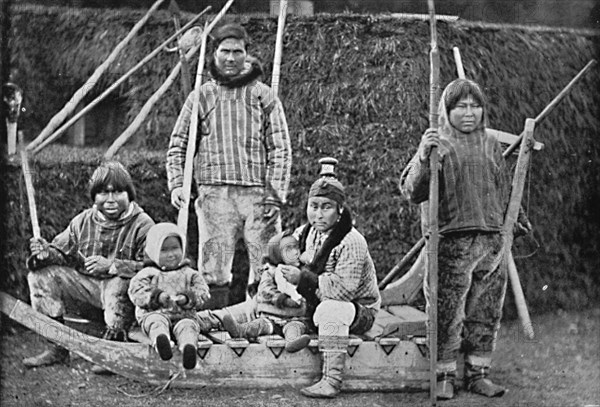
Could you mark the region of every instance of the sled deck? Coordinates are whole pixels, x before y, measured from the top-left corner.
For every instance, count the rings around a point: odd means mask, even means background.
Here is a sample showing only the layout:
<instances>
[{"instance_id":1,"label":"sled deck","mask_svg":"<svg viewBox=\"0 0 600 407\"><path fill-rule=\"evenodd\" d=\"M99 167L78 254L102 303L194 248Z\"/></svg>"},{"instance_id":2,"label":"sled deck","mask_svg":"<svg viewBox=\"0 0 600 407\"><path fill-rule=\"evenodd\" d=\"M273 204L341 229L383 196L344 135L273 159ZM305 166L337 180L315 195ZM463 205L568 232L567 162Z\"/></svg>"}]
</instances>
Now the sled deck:
<instances>
[{"instance_id":1,"label":"sled deck","mask_svg":"<svg viewBox=\"0 0 600 407\"><path fill-rule=\"evenodd\" d=\"M320 378L320 356L318 350L318 342L315 336L307 348L292 354L284 351L285 339L275 335L260 337L257 343L251 343L244 339L231 339L226 332L213 332L199 339L197 364L193 370L183 370L180 352L175 349L171 361L162 361L156 353L145 336L139 330L130 332L131 342L114 342L88 335L58 322L32 309L28 304L0 291L0 308L7 316L44 337L66 348L85 359L130 379L156 385L162 385L177 375L170 386L185 388L218 387L253 388L259 389L309 385ZM429 365L426 343L425 314L411 307L395 305L380 311L373 328L363 336L351 336L344 378L344 390L359 391L406 391L425 390L429 388Z\"/></svg>"}]
</instances>

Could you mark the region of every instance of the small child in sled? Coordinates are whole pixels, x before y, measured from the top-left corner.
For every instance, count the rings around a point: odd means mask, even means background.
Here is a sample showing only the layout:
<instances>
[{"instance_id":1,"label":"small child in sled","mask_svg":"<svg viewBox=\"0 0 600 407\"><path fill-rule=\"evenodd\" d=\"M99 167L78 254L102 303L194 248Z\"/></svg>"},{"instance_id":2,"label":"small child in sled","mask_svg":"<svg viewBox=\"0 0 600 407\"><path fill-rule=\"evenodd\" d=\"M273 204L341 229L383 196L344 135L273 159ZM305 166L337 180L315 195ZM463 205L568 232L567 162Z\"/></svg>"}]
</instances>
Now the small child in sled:
<instances>
[{"instance_id":1,"label":"small child in sled","mask_svg":"<svg viewBox=\"0 0 600 407\"><path fill-rule=\"evenodd\" d=\"M223 316L223 325L232 338L241 338L254 339L261 335L266 335L281 332L286 340L285 350L289 352L296 352L306 347L310 341L310 337L306 334L308 330L306 314L306 300L296 291L296 287L288 282L282 275L281 264L300 266L300 252L298 240L289 232L284 232L274 236L268 243L267 253L264 258L264 264L256 298L256 312L257 318L249 322L239 324L232 315Z\"/></svg>"},{"instance_id":2,"label":"small child in sled","mask_svg":"<svg viewBox=\"0 0 600 407\"><path fill-rule=\"evenodd\" d=\"M146 260L145 267L132 278L128 292L130 299L136 307L136 317L143 331L153 343L162 360L172 359L171 332L183 356L183 365L185 369L192 369L196 366L197 345L200 329L196 313L209 298L209 288L200 272L190 267L188 260L184 258L185 237L181 233L176 225L169 223L159 223L151 228L148 233L145 248Z\"/></svg>"}]
</instances>

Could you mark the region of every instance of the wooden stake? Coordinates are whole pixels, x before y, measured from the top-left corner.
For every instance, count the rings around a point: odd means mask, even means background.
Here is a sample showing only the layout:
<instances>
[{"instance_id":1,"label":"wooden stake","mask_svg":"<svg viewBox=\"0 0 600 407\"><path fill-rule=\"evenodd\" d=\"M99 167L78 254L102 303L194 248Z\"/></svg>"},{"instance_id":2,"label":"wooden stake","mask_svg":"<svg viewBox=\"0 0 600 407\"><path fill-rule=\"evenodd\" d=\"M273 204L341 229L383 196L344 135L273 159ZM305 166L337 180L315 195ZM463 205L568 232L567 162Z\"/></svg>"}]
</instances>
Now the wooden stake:
<instances>
[{"instance_id":1,"label":"wooden stake","mask_svg":"<svg viewBox=\"0 0 600 407\"><path fill-rule=\"evenodd\" d=\"M103 74L116 58L121 51L131 40L144 25L157 8L161 5L164 0L157 0L142 18L134 26L123 40L117 44L117 45L104 61L93 73L91 77L87 80L83 86L78 89L64 106L50 121L34 141L31 142L27 147L28 150L32 150L40 144L76 109L80 102L95 85Z\"/></svg>"},{"instance_id":2,"label":"wooden stake","mask_svg":"<svg viewBox=\"0 0 600 407\"><path fill-rule=\"evenodd\" d=\"M209 10L209 6L192 19L180 30L171 36L165 41L114 83L100 95L53 133L47 137L36 146L34 144L37 140L29 144L27 148L35 154L57 138L68 128L81 117L88 112L107 96L115 90L118 86L155 56L171 42L180 33L184 31L194 23L205 13ZM38 138L40 139L41 134Z\"/></svg>"},{"instance_id":3,"label":"wooden stake","mask_svg":"<svg viewBox=\"0 0 600 407\"><path fill-rule=\"evenodd\" d=\"M438 251L439 237L438 216L439 194L439 175L438 171L439 161L437 148L432 148L429 155L430 171L429 196L428 200L429 210L428 218L429 228L429 235L426 241L426 260L429 285L429 304L428 309L429 329L428 327L430 358L430 399L432 407L436 405L437 373L436 375L437 359L437 305L438 297L437 293L438 287ZM428 5L430 21L431 39L430 62L430 82L429 127L438 129L439 77L439 67L440 61L438 49L434 0L428 0Z\"/></svg>"},{"instance_id":4,"label":"wooden stake","mask_svg":"<svg viewBox=\"0 0 600 407\"><path fill-rule=\"evenodd\" d=\"M286 18L287 12L288 0L279 0L279 8L278 24L275 49L274 60L271 82L271 87L274 95L278 95L279 84L280 78L280 70L282 55L283 41L283 37Z\"/></svg>"},{"instance_id":5,"label":"wooden stake","mask_svg":"<svg viewBox=\"0 0 600 407\"><path fill-rule=\"evenodd\" d=\"M217 23L225 14L234 0L229 0L218 14L204 30L202 34L201 41L200 53L195 81L194 92L194 101L192 109L184 169L183 188L183 205L179 210L177 224L184 236L187 236L187 232L191 191L191 187L193 179L194 158L196 151L199 109L200 90L205 59L208 35Z\"/></svg>"}]
</instances>

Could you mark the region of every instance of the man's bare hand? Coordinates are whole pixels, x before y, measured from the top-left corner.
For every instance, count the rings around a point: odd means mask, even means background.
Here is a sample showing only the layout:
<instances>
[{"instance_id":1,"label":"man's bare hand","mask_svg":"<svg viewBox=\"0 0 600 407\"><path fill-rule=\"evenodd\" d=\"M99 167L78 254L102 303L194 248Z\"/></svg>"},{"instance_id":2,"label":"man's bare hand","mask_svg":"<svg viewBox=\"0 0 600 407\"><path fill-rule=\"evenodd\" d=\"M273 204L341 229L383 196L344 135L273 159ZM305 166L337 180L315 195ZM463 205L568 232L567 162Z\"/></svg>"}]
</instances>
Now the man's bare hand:
<instances>
[{"instance_id":1,"label":"man's bare hand","mask_svg":"<svg viewBox=\"0 0 600 407\"><path fill-rule=\"evenodd\" d=\"M107 275L112 263L109 259L99 255L93 255L85 258L85 268L86 272L90 275L99 277Z\"/></svg>"},{"instance_id":2,"label":"man's bare hand","mask_svg":"<svg viewBox=\"0 0 600 407\"><path fill-rule=\"evenodd\" d=\"M171 192L171 203L176 209L180 209L184 207L186 203L184 198L183 189L182 187L175 187Z\"/></svg>"},{"instance_id":3,"label":"man's bare hand","mask_svg":"<svg viewBox=\"0 0 600 407\"><path fill-rule=\"evenodd\" d=\"M49 246L48 242L44 239L40 237L41 238L30 238L30 251L32 256L39 260L43 260L49 257Z\"/></svg>"}]
</instances>

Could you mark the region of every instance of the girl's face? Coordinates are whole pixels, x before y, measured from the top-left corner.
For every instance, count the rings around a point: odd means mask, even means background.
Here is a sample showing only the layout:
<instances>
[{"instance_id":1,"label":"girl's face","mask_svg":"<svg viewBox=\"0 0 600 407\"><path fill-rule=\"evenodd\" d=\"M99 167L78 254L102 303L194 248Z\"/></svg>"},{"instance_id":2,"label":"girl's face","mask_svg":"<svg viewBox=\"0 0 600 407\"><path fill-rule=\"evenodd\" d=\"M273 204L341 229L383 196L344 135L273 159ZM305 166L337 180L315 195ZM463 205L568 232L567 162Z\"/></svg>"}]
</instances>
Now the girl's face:
<instances>
[{"instance_id":1,"label":"girl's face","mask_svg":"<svg viewBox=\"0 0 600 407\"><path fill-rule=\"evenodd\" d=\"M332 228L338 220L340 215L337 202L329 198L323 197L312 197L308 199L307 212L307 217L310 224L319 232L325 232Z\"/></svg>"},{"instance_id":2,"label":"girl's face","mask_svg":"<svg viewBox=\"0 0 600 407\"><path fill-rule=\"evenodd\" d=\"M283 262L287 265L300 266L300 253L299 242L292 236L286 236L281 239L279 247L281 255Z\"/></svg>"},{"instance_id":3,"label":"girl's face","mask_svg":"<svg viewBox=\"0 0 600 407\"><path fill-rule=\"evenodd\" d=\"M119 219L121 215L128 207L130 203L128 193L125 191L117 191L112 184L109 184L101 191L95 194L94 203L99 211L107 218L113 220Z\"/></svg>"},{"instance_id":4,"label":"girl's face","mask_svg":"<svg viewBox=\"0 0 600 407\"><path fill-rule=\"evenodd\" d=\"M183 252L180 240L174 236L169 236L164 240L160 251L159 258L159 265L162 267L171 268L175 268L182 262Z\"/></svg>"},{"instance_id":5,"label":"girl's face","mask_svg":"<svg viewBox=\"0 0 600 407\"><path fill-rule=\"evenodd\" d=\"M483 116L483 108L479 103L475 101L471 95L460 99L455 106L455 107L450 110L449 115L449 120L452 126L463 133L470 133L479 127Z\"/></svg>"}]
</instances>

